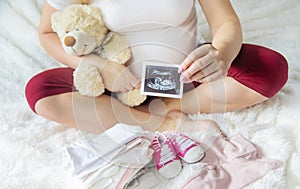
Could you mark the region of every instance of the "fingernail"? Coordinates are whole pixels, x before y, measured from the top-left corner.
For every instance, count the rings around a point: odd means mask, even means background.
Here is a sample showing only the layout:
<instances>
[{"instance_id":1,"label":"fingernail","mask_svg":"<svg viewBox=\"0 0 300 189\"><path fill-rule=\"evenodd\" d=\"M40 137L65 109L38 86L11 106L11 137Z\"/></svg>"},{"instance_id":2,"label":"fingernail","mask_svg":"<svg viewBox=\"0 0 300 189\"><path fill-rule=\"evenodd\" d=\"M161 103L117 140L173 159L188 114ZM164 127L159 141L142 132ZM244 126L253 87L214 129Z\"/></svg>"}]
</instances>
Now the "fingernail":
<instances>
[{"instance_id":1,"label":"fingernail","mask_svg":"<svg viewBox=\"0 0 300 189\"><path fill-rule=\"evenodd\" d=\"M189 83L190 82L189 79L186 78L181 82L185 83Z\"/></svg>"},{"instance_id":2,"label":"fingernail","mask_svg":"<svg viewBox=\"0 0 300 189\"><path fill-rule=\"evenodd\" d=\"M178 69L178 73L182 73L183 70L180 66Z\"/></svg>"},{"instance_id":3,"label":"fingernail","mask_svg":"<svg viewBox=\"0 0 300 189\"><path fill-rule=\"evenodd\" d=\"M189 80L184 76L182 77L180 77L180 81L183 82L187 82Z\"/></svg>"}]
</instances>

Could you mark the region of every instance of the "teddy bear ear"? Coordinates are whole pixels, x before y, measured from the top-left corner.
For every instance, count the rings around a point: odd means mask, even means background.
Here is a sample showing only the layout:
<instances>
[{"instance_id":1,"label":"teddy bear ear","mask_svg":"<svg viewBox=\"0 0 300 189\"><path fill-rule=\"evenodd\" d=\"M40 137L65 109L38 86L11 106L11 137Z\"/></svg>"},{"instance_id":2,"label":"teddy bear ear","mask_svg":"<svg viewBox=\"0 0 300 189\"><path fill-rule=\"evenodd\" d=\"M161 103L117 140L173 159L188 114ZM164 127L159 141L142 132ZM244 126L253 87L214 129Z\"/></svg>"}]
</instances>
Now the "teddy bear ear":
<instances>
[{"instance_id":1,"label":"teddy bear ear","mask_svg":"<svg viewBox=\"0 0 300 189\"><path fill-rule=\"evenodd\" d=\"M54 32L60 33L59 30L60 32L62 28L62 24L61 20L63 15L61 12L57 11L58 12L54 12L51 16L51 26Z\"/></svg>"},{"instance_id":2,"label":"teddy bear ear","mask_svg":"<svg viewBox=\"0 0 300 189\"><path fill-rule=\"evenodd\" d=\"M90 0L80 0L81 4L90 4Z\"/></svg>"}]
</instances>

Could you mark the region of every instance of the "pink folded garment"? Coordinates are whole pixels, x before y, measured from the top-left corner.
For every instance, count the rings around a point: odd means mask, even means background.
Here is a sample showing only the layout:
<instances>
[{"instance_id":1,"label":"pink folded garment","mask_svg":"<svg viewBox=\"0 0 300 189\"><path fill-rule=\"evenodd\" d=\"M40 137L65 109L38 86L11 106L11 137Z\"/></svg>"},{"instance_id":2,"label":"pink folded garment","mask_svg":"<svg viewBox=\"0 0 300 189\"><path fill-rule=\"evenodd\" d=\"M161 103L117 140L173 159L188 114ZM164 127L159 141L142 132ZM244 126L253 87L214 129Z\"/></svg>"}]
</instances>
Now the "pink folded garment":
<instances>
[{"instance_id":1,"label":"pink folded garment","mask_svg":"<svg viewBox=\"0 0 300 189\"><path fill-rule=\"evenodd\" d=\"M206 138L205 141L199 141L204 145L207 150L204 159L200 162L205 166L200 166L199 170L195 170L197 173L184 184L183 189L193 189L197 188L206 189L238 189L246 186L261 178L271 170L278 168L281 163L280 161L259 157L257 148L250 142L241 135L236 135L229 140L225 139L221 136L214 138Z\"/></svg>"}]
</instances>

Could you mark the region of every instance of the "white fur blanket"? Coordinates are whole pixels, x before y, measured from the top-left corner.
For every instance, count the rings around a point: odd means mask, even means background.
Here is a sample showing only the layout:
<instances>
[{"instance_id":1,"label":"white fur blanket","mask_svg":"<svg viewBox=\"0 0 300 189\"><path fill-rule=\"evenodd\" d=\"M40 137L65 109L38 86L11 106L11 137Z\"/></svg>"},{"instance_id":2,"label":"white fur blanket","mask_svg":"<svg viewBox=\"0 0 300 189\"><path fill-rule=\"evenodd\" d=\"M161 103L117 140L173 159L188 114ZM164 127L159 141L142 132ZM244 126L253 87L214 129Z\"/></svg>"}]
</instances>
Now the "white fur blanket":
<instances>
[{"instance_id":1,"label":"white fur blanket","mask_svg":"<svg viewBox=\"0 0 300 189\"><path fill-rule=\"evenodd\" d=\"M64 172L61 162L61 150L71 143L82 140L80 133L72 129L65 129L61 126L33 114L27 106L24 96L24 88L27 81L35 74L45 69L60 66L57 62L50 58L40 46L37 37L37 31L43 0L0 0L0 61L3 68L0 72L0 158L0 189L35 188L51 189L82 188L80 184ZM244 41L257 44L263 45L281 52L287 59L289 63L289 80L283 89L273 98L261 104L236 112L205 115L193 115L192 118L210 118L218 122L229 136L239 132L259 146L264 154L271 158L279 159L284 162L284 166L270 173L246 188L280 189L287 188L300 188L300 81L300 20L299 16L300 6L299 0L231 0L241 20L244 32ZM208 39L209 34L205 20L200 12L199 26L203 32L204 37Z\"/></svg>"}]
</instances>

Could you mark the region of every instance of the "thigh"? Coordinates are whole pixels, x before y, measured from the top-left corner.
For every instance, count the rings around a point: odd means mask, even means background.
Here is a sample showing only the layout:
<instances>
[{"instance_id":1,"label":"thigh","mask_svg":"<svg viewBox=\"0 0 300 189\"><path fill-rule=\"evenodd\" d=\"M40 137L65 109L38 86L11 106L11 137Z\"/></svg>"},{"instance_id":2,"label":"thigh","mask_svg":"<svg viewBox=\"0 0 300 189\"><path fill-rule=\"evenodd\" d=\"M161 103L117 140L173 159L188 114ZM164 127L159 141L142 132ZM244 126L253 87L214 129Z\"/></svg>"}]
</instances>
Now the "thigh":
<instances>
[{"instance_id":1,"label":"thigh","mask_svg":"<svg viewBox=\"0 0 300 189\"><path fill-rule=\"evenodd\" d=\"M73 86L73 72L74 70L70 68L56 68L48 70L47 70L40 73L31 78L27 84L25 89L25 93L27 101L31 109L35 112L35 105L40 99L51 96L70 92L75 91L74 87Z\"/></svg>"},{"instance_id":2,"label":"thigh","mask_svg":"<svg viewBox=\"0 0 300 189\"><path fill-rule=\"evenodd\" d=\"M243 44L240 52L233 62L228 72L228 76L222 80L217 81L206 84L200 84L195 82L187 88L189 90L194 87L195 89L185 94L185 98L183 102L192 102L197 100L199 105L197 108L202 112L216 112L231 111L246 107L263 101L273 96L283 87L287 80L288 76L288 65L286 60L282 55L275 51L261 46L247 44ZM188 110L197 110L189 105Z\"/></svg>"},{"instance_id":3,"label":"thigh","mask_svg":"<svg viewBox=\"0 0 300 189\"><path fill-rule=\"evenodd\" d=\"M202 84L193 90L190 91L185 94L182 103L189 104L194 104L193 106L189 106L185 112L190 113L199 111L203 113L225 112L238 110L258 103L263 101L267 99L267 98L254 90L242 84L234 79L230 77L225 77L224 79L216 81L209 83ZM198 108L195 104L199 104Z\"/></svg>"},{"instance_id":4,"label":"thigh","mask_svg":"<svg viewBox=\"0 0 300 189\"><path fill-rule=\"evenodd\" d=\"M268 98L272 97L283 87L286 82L288 78L288 65L286 59L282 55L275 51L261 46L249 44L243 44L241 49L238 55L232 63L230 68L228 71L228 76L233 78L240 83L249 88L255 91Z\"/></svg>"}]
</instances>

